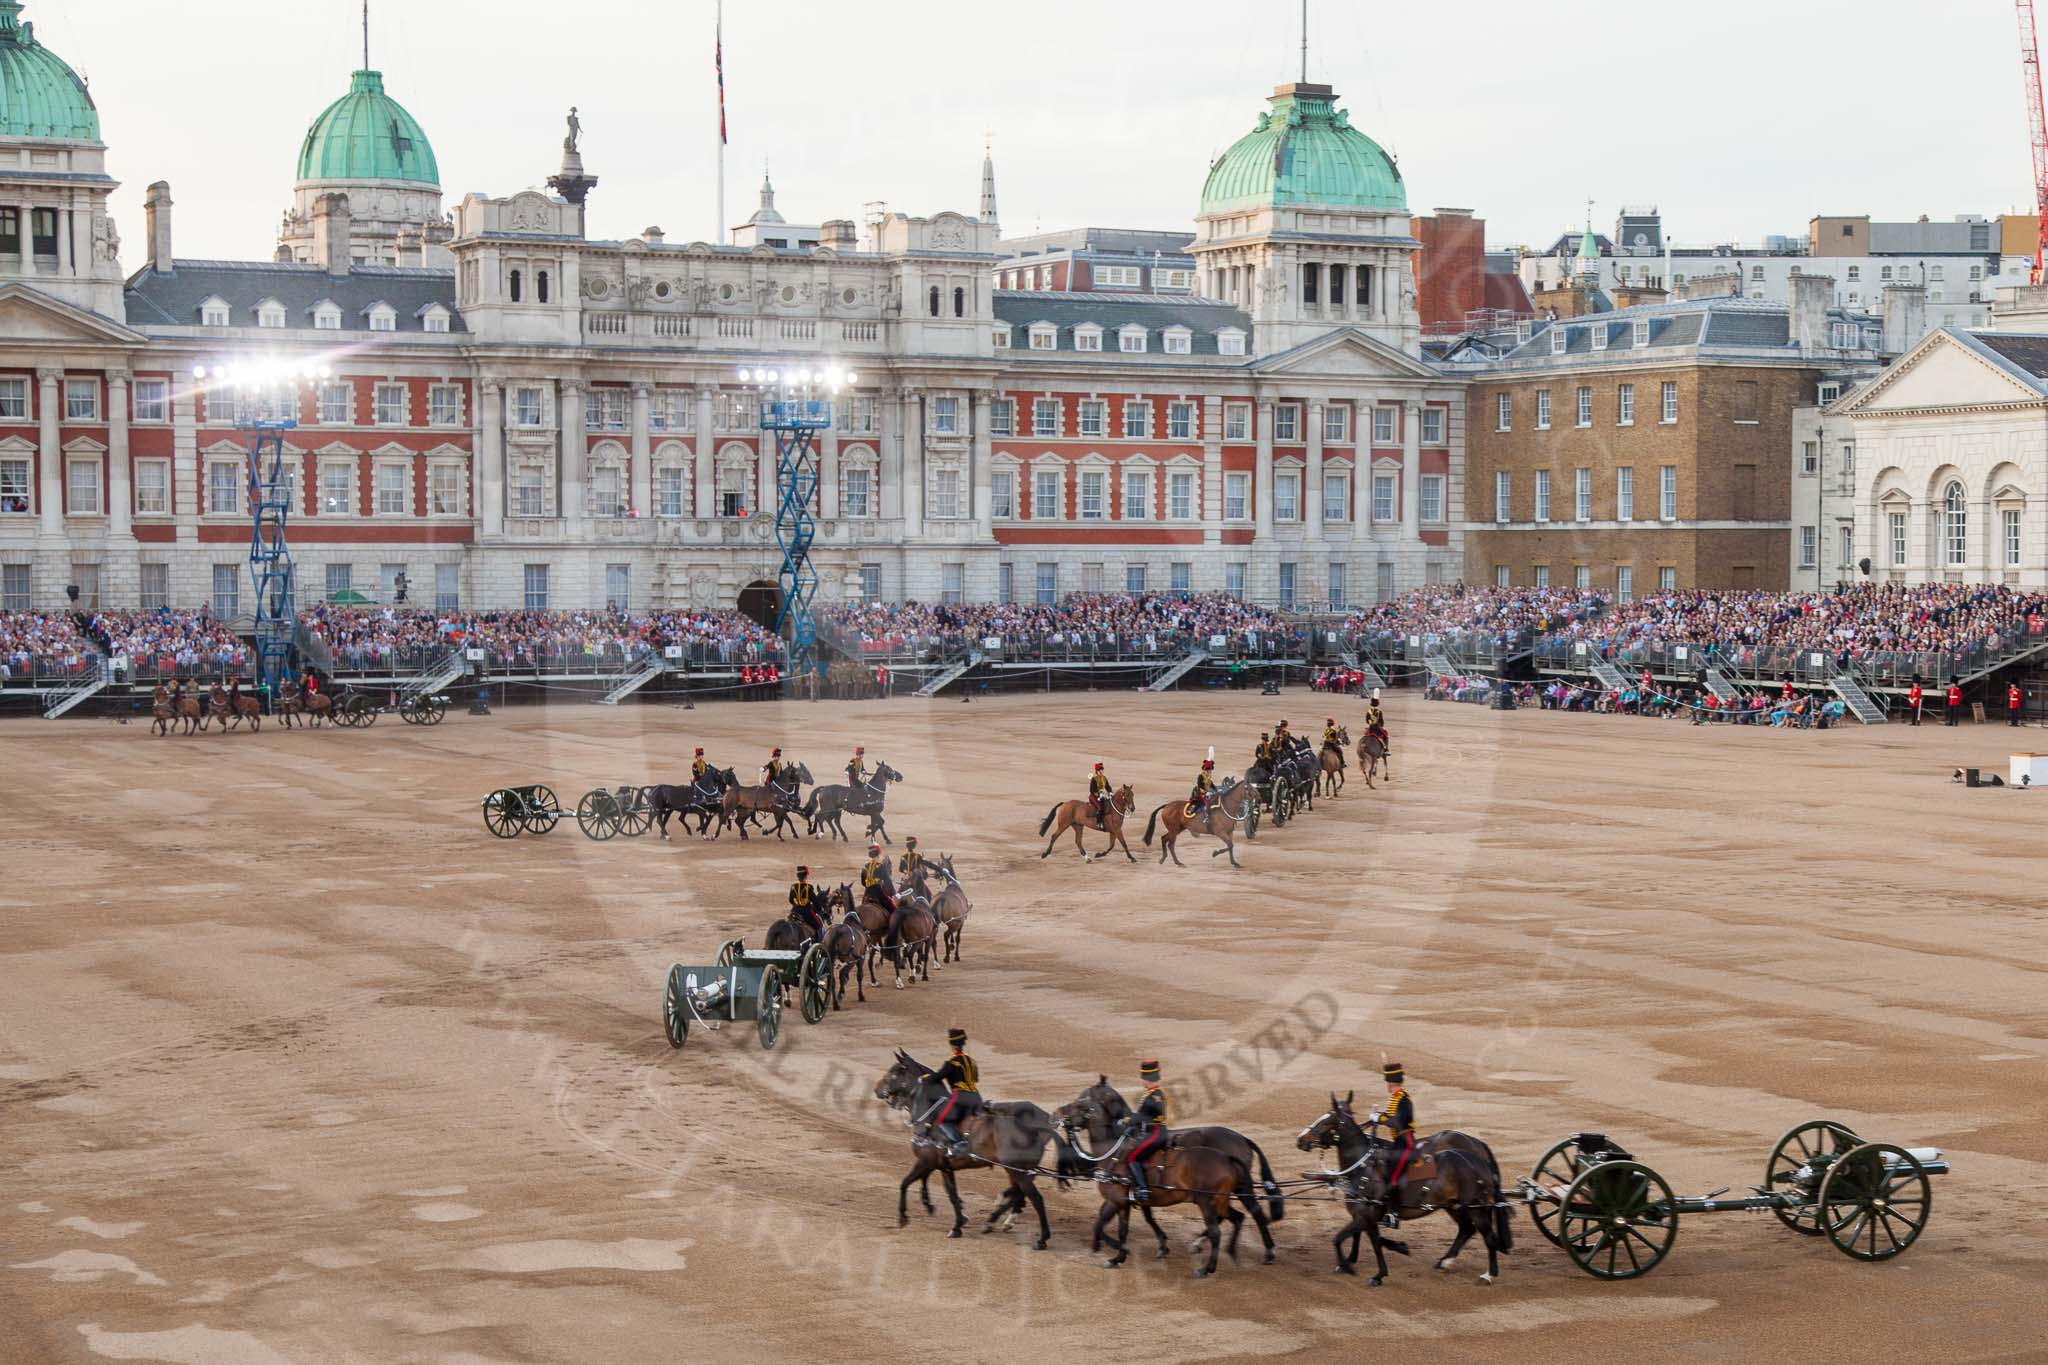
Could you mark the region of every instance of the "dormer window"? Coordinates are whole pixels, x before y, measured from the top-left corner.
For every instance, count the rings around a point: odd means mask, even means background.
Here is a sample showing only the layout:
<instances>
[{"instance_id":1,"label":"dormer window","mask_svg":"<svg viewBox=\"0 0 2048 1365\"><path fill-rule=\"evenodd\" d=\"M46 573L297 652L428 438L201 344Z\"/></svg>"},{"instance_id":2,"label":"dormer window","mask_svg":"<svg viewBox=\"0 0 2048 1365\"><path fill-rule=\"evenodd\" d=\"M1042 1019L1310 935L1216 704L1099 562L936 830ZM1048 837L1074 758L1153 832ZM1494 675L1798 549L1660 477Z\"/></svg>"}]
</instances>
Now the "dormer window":
<instances>
[{"instance_id":1,"label":"dormer window","mask_svg":"<svg viewBox=\"0 0 2048 1365\"><path fill-rule=\"evenodd\" d=\"M1007 325L998 325L993 328L992 335L992 342L995 349L1009 349L1011 345L1011 327Z\"/></svg>"},{"instance_id":2,"label":"dormer window","mask_svg":"<svg viewBox=\"0 0 2048 1365\"><path fill-rule=\"evenodd\" d=\"M394 308L387 303L381 301L369 307L365 312L368 319L369 330L388 332L396 330L396 313Z\"/></svg>"},{"instance_id":3,"label":"dormer window","mask_svg":"<svg viewBox=\"0 0 2048 1365\"><path fill-rule=\"evenodd\" d=\"M1050 323L1032 325L1029 332L1029 348L1033 350L1050 351L1056 349L1057 329Z\"/></svg>"},{"instance_id":4,"label":"dormer window","mask_svg":"<svg viewBox=\"0 0 2048 1365\"><path fill-rule=\"evenodd\" d=\"M1240 329L1223 329L1217 333L1218 354L1226 356L1241 356L1245 354L1245 335Z\"/></svg>"},{"instance_id":5,"label":"dormer window","mask_svg":"<svg viewBox=\"0 0 2048 1365\"><path fill-rule=\"evenodd\" d=\"M256 306L257 324L261 328L283 328L286 324L286 311L283 305L273 298L266 298Z\"/></svg>"},{"instance_id":6,"label":"dormer window","mask_svg":"<svg viewBox=\"0 0 2048 1365\"><path fill-rule=\"evenodd\" d=\"M1122 353L1142 353L1148 350L1148 329L1134 325L1128 325L1119 329L1119 348Z\"/></svg>"},{"instance_id":7,"label":"dormer window","mask_svg":"<svg viewBox=\"0 0 2048 1365\"><path fill-rule=\"evenodd\" d=\"M1560 327L1552 328L1551 337L1551 354L1563 354L1567 351L1569 342L1567 330Z\"/></svg>"},{"instance_id":8,"label":"dormer window","mask_svg":"<svg viewBox=\"0 0 2048 1365\"><path fill-rule=\"evenodd\" d=\"M1102 328L1099 324L1088 323L1076 326L1074 330L1075 350L1080 351L1102 351Z\"/></svg>"},{"instance_id":9,"label":"dormer window","mask_svg":"<svg viewBox=\"0 0 2048 1365\"><path fill-rule=\"evenodd\" d=\"M1635 320L1632 326L1632 347L1641 348L1648 345L1650 332L1650 322L1645 319Z\"/></svg>"},{"instance_id":10,"label":"dormer window","mask_svg":"<svg viewBox=\"0 0 2048 1365\"><path fill-rule=\"evenodd\" d=\"M202 325L208 327L228 327L230 322L230 308L227 302L218 296L212 296L203 301L200 307Z\"/></svg>"},{"instance_id":11,"label":"dormer window","mask_svg":"<svg viewBox=\"0 0 2048 1365\"><path fill-rule=\"evenodd\" d=\"M1592 350L1599 351L1607 350L1608 342L1608 329L1603 323L1590 329L1590 342Z\"/></svg>"},{"instance_id":12,"label":"dormer window","mask_svg":"<svg viewBox=\"0 0 2048 1365\"><path fill-rule=\"evenodd\" d=\"M420 310L417 315L422 323L423 331L431 333L447 333L450 329L450 313L446 307L438 303L432 303Z\"/></svg>"},{"instance_id":13,"label":"dormer window","mask_svg":"<svg viewBox=\"0 0 2048 1365\"><path fill-rule=\"evenodd\" d=\"M313 325L316 330L339 330L342 325L342 312L340 306L332 300L322 300L312 309Z\"/></svg>"},{"instance_id":14,"label":"dormer window","mask_svg":"<svg viewBox=\"0 0 2048 1365\"><path fill-rule=\"evenodd\" d=\"M1171 327L1162 332L1162 347L1165 354L1191 354L1191 332L1186 327Z\"/></svg>"}]
</instances>

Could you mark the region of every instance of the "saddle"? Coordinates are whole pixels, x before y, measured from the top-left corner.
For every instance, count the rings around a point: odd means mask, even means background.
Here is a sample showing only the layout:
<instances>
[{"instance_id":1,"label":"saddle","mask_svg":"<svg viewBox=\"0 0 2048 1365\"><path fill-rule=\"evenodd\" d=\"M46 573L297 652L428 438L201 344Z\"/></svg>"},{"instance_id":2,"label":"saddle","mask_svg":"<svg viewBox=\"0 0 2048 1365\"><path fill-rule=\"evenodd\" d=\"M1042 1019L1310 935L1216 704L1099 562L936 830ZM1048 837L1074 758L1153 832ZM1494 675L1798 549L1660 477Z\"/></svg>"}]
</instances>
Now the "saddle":
<instances>
[{"instance_id":1,"label":"saddle","mask_svg":"<svg viewBox=\"0 0 2048 1365\"><path fill-rule=\"evenodd\" d=\"M1438 1160L1437 1153L1418 1149L1411 1157L1403 1173L1404 1182L1411 1180L1420 1182L1434 1180L1438 1174Z\"/></svg>"}]
</instances>

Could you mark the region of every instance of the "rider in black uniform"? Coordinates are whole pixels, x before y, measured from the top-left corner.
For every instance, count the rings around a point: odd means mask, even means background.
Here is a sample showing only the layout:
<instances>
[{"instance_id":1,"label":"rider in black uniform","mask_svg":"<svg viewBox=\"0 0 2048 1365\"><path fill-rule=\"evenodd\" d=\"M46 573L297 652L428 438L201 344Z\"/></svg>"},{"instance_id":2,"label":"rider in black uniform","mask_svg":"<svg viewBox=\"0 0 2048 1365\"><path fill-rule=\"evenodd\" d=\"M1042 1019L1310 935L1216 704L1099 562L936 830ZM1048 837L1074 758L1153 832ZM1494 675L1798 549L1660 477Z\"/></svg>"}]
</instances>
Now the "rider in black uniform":
<instances>
[{"instance_id":1,"label":"rider in black uniform","mask_svg":"<svg viewBox=\"0 0 2048 1365\"><path fill-rule=\"evenodd\" d=\"M1214 759L1205 759L1202 764L1188 801L1188 813L1190 817L1201 813L1207 809L1210 799L1210 795L1215 789L1211 774L1214 767Z\"/></svg>"},{"instance_id":2,"label":"rider in black uniform","mask_svg":"<svg viewBox=\"0 0 2048 1365\"><path fill-rule=\"evenodd\" d=\"M1136 1108L1123 1124L1124 1133L1134 1141L1126 1163L1133 1187L1133 1201L1142 1204L1149 1202L1149 1191L1144 1170L1145 1161L1165 1148L1168 1137L1166 1123L1168 1115L1167 1097L1160 1087L1160 1065L1155 1059L1141 1063L1140 1075L1145 1087L1145 1094Z\"/></svg>"},{"instance_id":3,"label":"rider in black uniform","mask_svg":"<svg viewBox=\"0 0 2048 1365\"><path fill-rule=\"evenodd\" d=\"M865 897L874 900L892 913L896 908L895 894L890 880L889 865L883 857L880 845L870 845L869 859L859 874Z\"/></svg>"},{"instance_id":4,"label":"rider in black uniform","mask_svg":"<svg viewBox=\"0 0 2048 1365\"><path fill-rule=\"evenodd\" d=\"M1096 762L1089 781L1088 796L1091 812L1098 822L1106 825L1107 816L1112 800L1112 789L1110 781L1105 775L1103 762Z\"/></svg>"},{"instance_id":5,"label":"rider in black uniform","mask_svg":"<svg viewBox=\"0 0 2048 1365\"><path fill-rule=\"evenodd\" d=\"M964 1050L968 1038L963 1028L954 1027L948 1030L948 1042L951 1053L946 1062L932 1074L949 1087L950 1096L931 1121L949 1159L959 1159L968 1156L968 1145L959 1128L960 1121L982 1110L983 1103L978 1090L978 1066Z\"/></svg>"},{"instance_id":6,"label":"rider in black uniform","mask_svg":"<svg viewBox=\"0 0 2048 1365\"><path fill-rule=\"evenodd\" d=\"M704 757L705 750L700 746L695 748L691 769L691 777L693 784L702 782L708 776L709 766Z\"/></svg>"}]
</instances>

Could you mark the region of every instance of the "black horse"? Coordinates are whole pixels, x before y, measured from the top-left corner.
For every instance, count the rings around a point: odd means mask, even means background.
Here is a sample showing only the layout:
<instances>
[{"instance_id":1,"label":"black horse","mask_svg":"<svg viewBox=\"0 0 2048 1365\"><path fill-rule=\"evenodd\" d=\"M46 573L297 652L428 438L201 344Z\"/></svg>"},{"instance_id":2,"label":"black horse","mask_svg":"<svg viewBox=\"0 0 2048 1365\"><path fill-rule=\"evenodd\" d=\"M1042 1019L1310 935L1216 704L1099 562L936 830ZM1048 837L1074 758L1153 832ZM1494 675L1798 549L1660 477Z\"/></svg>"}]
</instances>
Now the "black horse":
<instances>
[{"instance_id":1,"label":"black horse","mask_svg":"<svg viewBox=\"0 0 2048 1365\"><path fill-rule=\"evenodd\" d=\"M687 831L689 817L694 814L700 819L699 838L707 837L712 820L722 815L723 793L738 782L732 768L707 768L706 777L685 785L658 785L649 789L650 809L663 840L669 839L667 824L671 814L679 815L682 827Z\"/></svg>"},{"instance_id":2,"label":"black horse","mask_svg":"<svg viewBox=\"0 0 2048 1365\"><path fill-rule=\"evenodd\" d=\"M885 830L884 811L887 788L891 783L904 781L904 775L886 763L878 761L874 772L862 786L856 789L846 785L822 785L814 788L801 813L807 819L810 833L816 836L821 826L829 826L839 840L846 841L848 837L841 822L843 814L865 815L869 822L866 838L872 840L879 837L884 843L893 843Z\"/></svg>"}]
</instances>

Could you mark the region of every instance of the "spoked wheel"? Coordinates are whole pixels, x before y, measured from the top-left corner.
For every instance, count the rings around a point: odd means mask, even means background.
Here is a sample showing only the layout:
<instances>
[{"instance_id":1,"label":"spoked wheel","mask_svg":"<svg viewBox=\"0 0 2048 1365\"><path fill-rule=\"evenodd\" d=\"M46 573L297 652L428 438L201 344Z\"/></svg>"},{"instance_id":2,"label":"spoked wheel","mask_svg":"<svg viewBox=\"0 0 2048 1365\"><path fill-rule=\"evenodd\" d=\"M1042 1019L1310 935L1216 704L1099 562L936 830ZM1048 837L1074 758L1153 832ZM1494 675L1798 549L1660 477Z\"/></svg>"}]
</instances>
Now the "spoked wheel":
<instances>
[{"instance_id":1,"label":"spoked wheel","mask_svg":"<svg viewBox=\"0 0 2048 1365\"><path fill-rule=\"evenodd\" d=\"M1827 1167L1844 1153L1860 1145L1862 1140L1844 1125L1827 1120L1814 1120L1791 1129L1780 1138L1768 1160L1764 1187L1774 1193L1795 1185L1795 1177L1802 1168L1809 1168L1809 1182L1804 1189L1808 1197L1816 1192L1811 1178L1822 1174L1816 1167ZM1803 1235L1819 1236L1823 1233L1816 1204L1809 1202L1795 1208L1773 1208L1772 1212L1785 1226Z\"/></svg>"},{"instance_id":2,"label":"spoked wheel","mask_svg":"<svg viewBox=\"0 0 2048 1365\"><path fill-rule=\"evenodd\" d=\"M1678 1217L1669 1185L1650 1168L1634 1161L1609 1161L1590 1167L1570 1185L1554 1224L1558 1239L1573 1261L1586 1273L1605 1280L1624 1280L1646 1274L1662 1260L1675 1239Z\"/></svg>"},{"instance_id":3,"label":"spoked wheel","mask_svg":"<svg viewBox=\"0 0 2048 1365\"><path fill-rule=\"evenodd\" d=\"M645 834L652 828L654 821L649 788L640 787L630 789L630 800L621 802L621 831L629 837L638 837Z\"/></svg>"},{"instance_id":4,"label":"spoked wheel","mask_svg":"<svg viewBox=\"0 0 2048 1365\"><path fill-rule=\"evenodd\" d=\"M761 1048L772 1050L779 1035L781 1009L780 994L780 974L775 967L771 966L764 969L761 987L757 1027Z\"/></svg>"},{"instance_id":5,"label":"spoked wheel","mask_svg":"<svg viewBox=\"0 0 2048 1365\"><path fill-rule=\"evenodd\" d=\"M721 948L715 960L716 965L723 967L729 967L733 965L744 951L743 939L736 938L725 943Z\"/></svg>"},{"instance_id":6,"label":"spoked wheel","mask_svg":"<svg viewBox=\"0 0 2048 1365\"><path fill-rule=\"evenodd\" d=\"M522 814L510 804L506 790L491 792L483 801L483 818L489 832L502 839L515 838L520 832L524 823Z\"/></svg>"},{"instance_id":7,"label":"spoked wheel","mask_svg":"<svg viewBox=\"0 0 2048 1365\"><path fill-rule=\"evenodd\" d=\"M1255 839L1261 812L1260 804L1255 795L1253 800L1248 807L1245 818L1245 836L1248 840Z\"/></svg>"},{"instance_id":8,"label":"spoked wheel","mask_svg":"<svg viewBox=\"0 0 2048 1365\"><path fill-rule=\"evenodd\" d=\"M1819 1191L1820 1220L1827 1237L1841 1252L1863 1261L1883 1261L1900 1254L1917 1239L1927 1222L1931 1205L1931 1182L1918 1160L1902 1148L1882 1142L1854 1147L1832 1163Z\"/></svg>"},{"instance_id":9,"label":"spoked wheel","mask_svg":"<svg viewBox=\"0 0 2048 1365\"><path fill-rule=\"evenodd\" d=\"M682 965L674 964L669 972L664 992L663 1011L665 1033L673 1049L680 1049L686 1044L688 1032L688 1008L683 999L685 985Z\"/></svg>"},{"instance_id":10,"label":"spoked wheel","mask_svg":"<svg viewBox=\"0 0 2048 1365\"><path fill-rule=\"evenodd\" d=\"M447 713L448 703L444 696L427 699L421 710L420 724L431 726L437 725L443 721Z\"/></svg>"},{"instance_id":11,"label":"spoked wheel","mask_svg":"<svg viewBox=\"0 0 2048 1365\"><path fill-rule=\"evenodd\" d=\"M351 723L359 728L366 728L374 725L379 713L366 697L359 696L351 700L350 709L353 718Z\"/></svg>"},{"instance_id":12,"label":"spoked wheel","mask_svg":"<svg viewBox=\"0 0 2048 1365\"><path fill-rule=\"evenodd\" d=\"M620 817L616 802L610 792L600 789L585 794L579 803L576 814L578 825L586 836L597 841L609 840L617 835L621 828Z\"/></svg>"},{"instance_id":13,"label":"spoked wheel","mask_svg":"<svg viewBox=\"0 0 2048 1365\"><path fill-rule=\"evenodd\" d=\"M528 800L527 826L536 834L546 834L552 830L563 814L559 801L552 789L543 785L536 786Z\"/></svg>"},{"instance_id":14,"label":"spoked wheel","mask_svg":"<svg viewBox=\"0 0 2048 1365\"><path fill-rule=\"evenodd\" d=\"M813 943L804 952L798 963L797 976L801 1015L807 1024L816 1024L824 1017L830 1005L830 961L820 945Z\"/></svg>"},{"instance_id":15,"label":"spoked wheel","mask_svg":"<svg viewBox=\"0 0 2048 1365\"><path fill-rule=\"evenodd\" d=\"M1549 1149L1532 1170L1530 1180L1546 1191L1557 1191L1568 1187L1580 1174L1575 1162L1580 1148L1576 1138L1568 1138ZM1531 1202L1530 1212L1537 1231L1554 1245L1563 1245L1556 1229L1556 1221L1561 1205L1547 1202Z\"/></svg>"}]
</instances>

